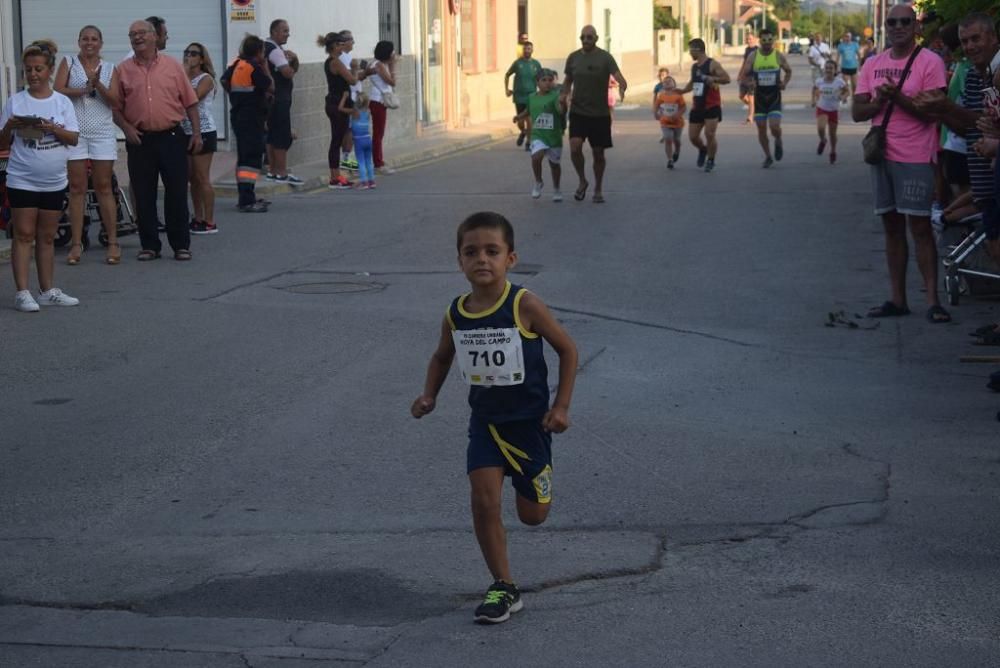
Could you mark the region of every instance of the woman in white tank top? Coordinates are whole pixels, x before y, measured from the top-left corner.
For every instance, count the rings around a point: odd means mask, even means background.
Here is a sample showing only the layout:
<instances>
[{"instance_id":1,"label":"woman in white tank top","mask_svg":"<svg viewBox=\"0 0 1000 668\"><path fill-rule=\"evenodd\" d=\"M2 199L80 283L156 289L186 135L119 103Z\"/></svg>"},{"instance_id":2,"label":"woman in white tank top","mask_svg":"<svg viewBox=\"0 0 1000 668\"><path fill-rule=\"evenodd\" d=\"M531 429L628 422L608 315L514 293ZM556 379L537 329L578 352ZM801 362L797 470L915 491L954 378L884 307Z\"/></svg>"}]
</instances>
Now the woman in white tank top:
<instances>
[{"instance_id":1,"label":"woman in white tank top","mask_svg":"<svg viewBox=\"0 0 1000 668\"><path fill-rule=\"evenodd\" d=\"M368 79L371 85L369 108L372 120L372 146L373 162L376 170L382 174L392 174L393 170L385 166L383 152L383 139L385 132L387 116L387 109L383 103L383 93L391 91L396 83L394 71L396 56L393 43L389 41L379 41L376 46L374 52L375 59L368 67Z\"/></svg>"},{"instance_id":2,"label":"woman in white tank top","mask_svg":"<svg viewBox=\"0 0 1000 668\"><path fill-rule=\"evenodd\" d=\"M216 93L215 74L211 58L207 49L202 43L192 42L183 51L183 63L189 78L198 98L198 109L202 139L202 148L199 154L188 156L190 190L193 207L190 228L191 234L212 234L218 232L214 220L214 193L210 173L213 156L217 149L217 133L212 108ZM193 130L189 119L185 118L180 124L185 134L190 136Z\"/></svg>"},{"instance_id":3,"label":"woman in white tank top","mask_svg":"<svg viewBox=\"0 0 1000 668\"><path fill-rule=\"evenodd\" d=\"M112 172L117 153L116 129L112 117L112 109L118 105L118 72L113 64L102 60L100 53L103 43L101 30L89 24L81 29L78 38L79 54L62 59L55 77L54 89L71 99L81 131L77 145L71 148L68 156L69 200L69 217L71 228L71 241L66 263L73 265L79 264L82 251L83 220L85 199L89 186L95 191L102 221L108 240L105 259L106 264L119 264L122 253L117 241L117 208L112 189ZM88 159L91 163L88 183Z\"/></svg>"}]
</instances>

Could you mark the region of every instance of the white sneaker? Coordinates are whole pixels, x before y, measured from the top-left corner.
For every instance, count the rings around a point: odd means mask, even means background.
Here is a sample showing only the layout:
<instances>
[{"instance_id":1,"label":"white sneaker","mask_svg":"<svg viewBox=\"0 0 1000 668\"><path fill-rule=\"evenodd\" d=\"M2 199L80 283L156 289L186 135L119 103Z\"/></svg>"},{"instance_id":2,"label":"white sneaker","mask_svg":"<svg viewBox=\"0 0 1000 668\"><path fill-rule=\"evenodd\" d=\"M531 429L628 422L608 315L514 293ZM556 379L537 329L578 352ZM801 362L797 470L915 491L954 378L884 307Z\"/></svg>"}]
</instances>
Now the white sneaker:
<instances>
[{"instance_id":1,"label":"white sneaker","mask_svg":"<svg viewBox=\"0 0 1000 668\"><path fill-rule=\"evenodd\" d=\"M79 300L64 293L59 288L53 288L39 295L39 301L42 305L51 306L75 306L79 304Z\"/></svg>"},{"instance_id":2,"label":"white sneaker","mask_svg":"<svg viewBox=\"0 0 1000 668\"><path fill-rule=\"evenodd\" d=\"M555 202L561 202L563 201L563 197L560 190L556 190L553 192L552 201Z\"/></svg>"},{"instance_id":3,"label":"white sneaker","mask_svg":"<svg viewBox=\"0 0 1000 668\"><path fill-rule=\"evenodd\" d=\"M32 296L29 290L23 290L17 292L15 296L15 309L22 312L37 312L41 309L38 304Z\"/></svg>"},{"instance_id":4,"label":"white sneaker","mask_svg":"<svg viewBox=\"0 0 1000 668\"><path fill-rule=\"evenodd\" d=\"M383 175L391 175L396 173L396 170L391 167L387 166L376 168L376 172Z\"/></svg>"},{"instance_id":5,"label":"white sneaker","mask_svg":"<svg viewBox=\"0 0 1000 668\"><path fill-rule=\"evenodd\" d=\"M543 186L543 182L537 182L533 187L531 194L532 198L538 199L540 197Z\"/></svg>"}]
</instances>

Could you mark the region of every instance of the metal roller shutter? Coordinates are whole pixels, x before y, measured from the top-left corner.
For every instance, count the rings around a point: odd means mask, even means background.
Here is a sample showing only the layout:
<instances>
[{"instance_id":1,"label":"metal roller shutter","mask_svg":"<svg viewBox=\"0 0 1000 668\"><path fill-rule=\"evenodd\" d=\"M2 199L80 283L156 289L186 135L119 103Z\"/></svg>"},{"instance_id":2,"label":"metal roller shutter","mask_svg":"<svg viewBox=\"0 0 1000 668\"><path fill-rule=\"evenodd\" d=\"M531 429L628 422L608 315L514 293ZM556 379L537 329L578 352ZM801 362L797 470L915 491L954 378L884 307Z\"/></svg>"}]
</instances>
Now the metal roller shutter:
<instances>
[{"instance_id":1,"label":"metal roller shutter","mask_svg":"<svg viewBox=\"0 0 1000 668\"><path fill-rule=\"evenodd\" d=\"M195 40L209 48L217 76L221 75L226 63L224 46L223 3L210 0L175 0L150 2L146 0L133 0L127 3L116 0L20 0L21 32L21 44L29 44L33 39L52 38L59 47L59 57L76 54L79 30L85 25L95 25L102 31L104 42L102 55L106 60L117 63L131 50L127 36L129 26L133 21L155 15L166 19L169 34L166 53L180 61L184 47ZM225 136L226 120L224 108L225 94L219 86L214 105L215 120L221 137Z\"/></svg>"}]
</instances>

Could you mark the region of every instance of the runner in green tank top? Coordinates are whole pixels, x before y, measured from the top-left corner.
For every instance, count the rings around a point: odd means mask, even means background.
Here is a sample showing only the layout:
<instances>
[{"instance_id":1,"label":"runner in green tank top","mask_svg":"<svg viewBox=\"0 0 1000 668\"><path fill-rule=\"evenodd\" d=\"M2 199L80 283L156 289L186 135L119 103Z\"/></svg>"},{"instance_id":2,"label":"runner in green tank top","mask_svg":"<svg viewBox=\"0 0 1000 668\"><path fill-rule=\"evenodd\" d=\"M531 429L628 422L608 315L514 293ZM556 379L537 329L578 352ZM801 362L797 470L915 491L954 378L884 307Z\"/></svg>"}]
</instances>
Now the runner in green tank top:
<instances>
[{"instance_id":1,"label":"runner in green tank top","mask_svg":"<svg viewBox=\"0 0 1000 668\"><path fill-rule=\"evenodd\" d=\"M504 82L506 95L513 98L517 115L525 111L528 97L536 91L536 82L538 75L542 68L540 62L532 58L533 50L533 44L529 41L525 41L522 45L522 55L512 63L505 75ZM520 132L516 143L519 147L524 144L527 132L527 126L526 121L516 121ZM509 84L510 76L514 77L513 90Z\"/></svg>"}]
</instances>

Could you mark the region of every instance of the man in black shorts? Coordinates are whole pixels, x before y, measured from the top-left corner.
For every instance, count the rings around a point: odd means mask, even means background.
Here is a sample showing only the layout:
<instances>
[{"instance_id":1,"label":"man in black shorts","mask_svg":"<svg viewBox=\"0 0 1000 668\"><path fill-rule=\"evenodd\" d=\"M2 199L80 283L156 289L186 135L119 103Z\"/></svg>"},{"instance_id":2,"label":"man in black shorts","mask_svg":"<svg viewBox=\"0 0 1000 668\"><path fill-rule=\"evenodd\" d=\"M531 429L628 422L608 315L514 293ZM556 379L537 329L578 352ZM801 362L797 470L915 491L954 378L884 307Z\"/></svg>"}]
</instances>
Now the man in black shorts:
<instances>
[{"instance_id":1,"label":"man in black shorts","mask_svg":"<svg viewBox=\"0 0 1000 668\"><path fill-rule=\"evenodd\" d=\"M283 19L275 19L270 26L270 36L265 42L265 56L270 74L274 84L274 97L268 109L267 128L267 144L268 170L266 178L271 181L286 183L293 186L301 186L304 181L287 171L287 153L292 143L291 117L290 112L292 103L293 79L299 68L299 61L295 53L284 47L290 33L288 22Z\"/></svg>"},{"instance_id":2,"label":"man in black shorts","mask_svg":"<svg viewBox=\"0 0 1000 668\"><path fill-rule=\"evenodd\" d=\"M611 115L608 103L608 82L613 75L619 86L619 97L624 100L627 83L612 55L597 47L597 31L591 24L582 29L580 37L582 48L571 53L567 58L564 81L560 101L563 106L569 109L569 120L571 160L579 179L579 185L574 195L574 200L581 201L585 198L589 184L585 177L585 162L583 152L583 144L585 140L589 142L593 153L594 191L592 200L596 203L604 203L602 187L605 164L604 150L612 147L611 128Z\"/></svg>"},{"instance_id":3,"label":"man in black shorts","mask_svg":"<svg viewBox=\"0 0 1000 668\"><path fill-rule=\"evenodd\" d=\"M693 60L691 80L679 93L693 92L693 102L689 115L689 137L691 142L698 150L697 167L703 167L707 173L714 169L717 150L716 131L722 116L721 97L719 86L730 83L730 76L717 61L707 57L705 42L698 37L689 41L689 51ZM705 137L703 142L701 135L703 128Z\"/></svg>"}]
</instances>

